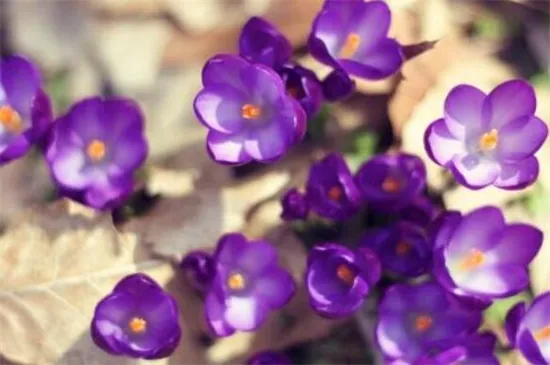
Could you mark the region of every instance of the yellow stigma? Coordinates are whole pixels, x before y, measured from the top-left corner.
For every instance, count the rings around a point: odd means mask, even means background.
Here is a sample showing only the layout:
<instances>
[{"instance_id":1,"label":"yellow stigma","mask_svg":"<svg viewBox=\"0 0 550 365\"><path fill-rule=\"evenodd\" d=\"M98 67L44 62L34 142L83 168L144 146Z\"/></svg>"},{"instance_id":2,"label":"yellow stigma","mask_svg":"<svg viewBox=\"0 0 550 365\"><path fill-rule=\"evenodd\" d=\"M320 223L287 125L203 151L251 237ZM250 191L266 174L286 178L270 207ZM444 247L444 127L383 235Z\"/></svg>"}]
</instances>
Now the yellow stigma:
<instances>
[{"instance_id":1,"label":"yellow stigma","mask_svg":"<svg viewBox=\"0 0 550 365\"><path fill-rule=\"evenodd\" d=\"M246 282L246 281L243 275L238 273L237 273L230 275L227 281L227 284L231 290L241 290L245 288Z\"/></svg>"},{"instance_id":2,"label":"yellow stigma","mask_svg":"<svg viewBox=\"0 0 550 365\"><path fill-rule=\"evenodd\" d=\"M360 44L361 39L359 35L355 33L350 33L347 37L345 42L341 49L339 54L340 58L351 58L356 52L357 51Z\"/></svg>"},{"instance_id":3,"label":"yellow stigma","mask_svg":"<svg viewBox=\"0 0 550 365\"><path fill-rule=\"evenodd\" d=\"M256 119L262 116L262 109L258 106L250 104L244 104L241 109L241 114L243 118L248 119Z\"/></svg>"},{"instance_id":4,"label":"yellow stigma","mask_svg":"<svg viewBox=\"0 0 550 365\"><path fill-rule=\"evenodd\" d=\"M543 341L550 340L550 325L548 325L538 330L534 333L534 338L538 341Z\"/></svg>"},{"instance_id":5,"label":"yellow stigma","mask_svg":"<svg viewBox=\"0 0 550 365\"><path fill-rule=\"evenodd\" d=\"M330 199L334 201L339 201L343 194L341 187L335 186L329 189L327 194L329 198Z\"/></svg>"},{"instance_id":6,"label":"yellow stigma","mask_svg":"<svg viewBox=\"0 0 550 365\"><path fill-rule=\"evenodd\" d=\"M390 175L386 177L382 183L382 189L384 192L391 193L395 193L400 191L401 189L401 183L394 177Z\"/></svg>"},{"instance_id":7,"label":"yellow stigma","mask_svg":"<svg viewBox=\"0 0 550 365\"><path fill-rule=\"evenodd\" d=\"M483 264L485 260L485 256L484 253L477 249L472 249L464 259L460 262L459 266L460 270L465 271L470 271L477 268Z\"/></svg>"},{"instance_id":8,"label":"yellow stigma","mask_svg":"<svg viewBox=\"0 0 550 365\"><path fill-rule=\"evenodd\" d=\"M480 150L485 151L490 151L496 148L496 147L498 143L498 131L495 129L493 129L489 132L485 133L480 137L479 142L479 146Z\"/></svg>"},{"instance_id":9,"label":"yellow stigma","mask_svg":"<svg viewBox=\"0 0 550 365\"><path fill-rule=\"evenodd\" d=\"M147 322L143 319L138 317L133 317L130 321L128 325L130 329L133 333L140 333L145 332L147 326Z\"/></svg>"},{"instance_id":10,"label":"yellow stigma","mask_svg":"<svg viewBox=\"0 0 550 365\"><path fill-rule=\"evenodd\" d=\"M14 109L9 106L5 105L5 106L0 107L0 123L5 129L14 134L18 134L22 132L23 128L23 123L21 118L19 114Z\"/></svg>"},{"instance_id":11,"label":"yellow stigma","mask_svg":"<svg viewBox=\"0 0 550 365\"><path fill-rule=\"evenodd\" d=\"M398 243L395 250L398 255L403 256L409 253L411 249L411 245L407 242L406 241L402 241Z\"/></svg>"},{"instance_id":12,"label":"yellow stigma","mask_svg":"<svg viewBox=\"0 0 550 365\"><path fill-rule=\"evenodd\" d=\"M351 269L346 264L342 264L337 267L336 272L338 278L344 282L348 284L352 284L355 278L355 275Z\"/></svg>"},{"instance_id":13,"label":"yellow stigma","mask_svg":"<svg viewBox=\"0 0 550 365\"><path fill-rule=\"evenodd\" d=\"M86 151L87 156L93 161L96 162L100 161L105 157L106 151L106 146L104 142L100 140L96 139L93 139L88 145Z\"/></svg>"},{"instance_id":14,"label":"yellow stigma","mask_svg":"<svg viewBox=\"0 0 550 365\"><path fill-rule=\"evenodd\" d=\"M428 330L428 329L432 327L433 321L432 317L428 315L421 315L416 318L414 323L415 329L419 332L424 332Z\"/></svg>"}]
</instances>

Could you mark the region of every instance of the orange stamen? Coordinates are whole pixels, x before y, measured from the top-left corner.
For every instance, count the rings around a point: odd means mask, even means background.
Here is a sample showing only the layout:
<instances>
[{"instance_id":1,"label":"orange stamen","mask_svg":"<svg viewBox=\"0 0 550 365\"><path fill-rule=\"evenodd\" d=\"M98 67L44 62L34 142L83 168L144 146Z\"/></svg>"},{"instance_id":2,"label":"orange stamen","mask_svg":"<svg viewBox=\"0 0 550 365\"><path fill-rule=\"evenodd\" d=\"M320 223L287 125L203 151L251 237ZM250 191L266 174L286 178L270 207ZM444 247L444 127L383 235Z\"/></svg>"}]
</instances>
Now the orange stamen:
<instances>
[{"instance_id":1,"label":"orange stamen","mask_svg":"<svg viewBox=\"0 0 550 365\"><path fill-rule=\"evenodd\" d=\"M350 33L347 37L345 42L343 46L340 51L340 55L339 53L340 58L350 58L355 54L359 47L361 39L359 35L355 33Z\"/></svg>"},{"instance_id":2,"label":"orange stamen","mask_svg":"<svg viewBox=\"0 0 550 365\"><path fill-rule=\"evenodd\" d=\"M498 135L498 131L495 129L493 129L489 132L485 133L480 137L479 142L479 146L480 150L485 151L489 151L495 149L498 143L499 136Z\"/></svg>"},{"instance_id":3,"label":"orange stamen","mask_svg":"<svg viewBox=\"0 0 550 365\"><path fill-rule=\"evenodd\" d=\"M485 256L484 253L477 249L472 249L468 255L463 259L459 265L460 270L465 271L470 271L474 269L475 269L483 264L485 260Z\"/></svg>"},{"instance_id":4,"label":"orange stamen","mask_svg":"<svg viewBox=\"0 0 550 365\"><path fill-rule=\"evenodd\" d=\"M229 276L227 283L230 289L237 290L241 290L245 288L246 282L246 281L243 275L238 273L236 273Z\"/></svg>"},{"instance_id":5,"label":"orange stamen","mask_svg":"<svg viewBox=\"0 0 550 365\"><path fill-rule=\"evenodd\" d=\"M534 333L534 338L538 341L543 341L550 340L550 325L548 325L538 330Z\"/></svg>"},{"instance_id":6,"label":"orange stamen","mask_svg":"<svg viewBox=\"0 0 550 365\"><path fill-rule=\"evenodd\" d=\"M346 264L342 264L337 267L336 273L338 278L344 282L348 284L352 284L355 279L355 275L351 269Z\"/></svg>"},{"instance_id":7,"label":"orange stamen","mask_svg":"<svg viewBox=\"0 0 550 365\"><path fill-rule=\"evenodd\" d=\"M403 256L409 253L411 249L411 245L407 242L406 241L402 241L398 243L396 247L396 253L401 256Z\"/></svg>"},{"instance_id":8,"label":"orange stamen","mask_svg":"<svg viewBox=\"0 0 550 365\"><path fill-rule=\"evenodd\" d=\"M137 317L133 317L130 321L128 325L131 331L135 333L141 333L145 331L146 329L147 323L144 319Z\"/></svg>"},{"instance_id":9,"label":"orange stamen","mask_svg":"<svg viewBox=\"0 0 550 365\"><path fill-rule=\"evenodd\" d=\"M428 329L432 327L433 321L431 317L427 315L420 315L422 316L418 316L415 320L415 325L414 323L415 329L419 332L424 332L428 330Z\"/></svg>"},{"instance_id":10,"label":"orange stamen","mask_svg":"<svg viewBox=\"0 0 550 365\"><path fill-rule=\"evenodd\" d=\"M382 183L382 190L388 193L394 193L398 192L401 188L401 184L399 180L398 180L394 177L390 175L386 177Z\"/></svg>"},{"instance_id":11,"label":"orange stamen","mask_svg":"<svg viewBox=\"0 0 550 365\"><path fill-rule=\"evenodd\" d=\"M336 201L340 200L341 196L342 198L343 193L341 188L337 186L333 186L335 187L330 188L328 192L328 196L330 200Z\"/></svg>"},{"instance_id":12,"label":"orange stamen","mask_svg":"<svg viewBox=\"0 0 550 365\"><path fill-rule=\"evenodd\" d=\"M245 104L242 106L241 113L242 117L246 119L255 119L259 118L262 114L262 110L260 107L250 104Z\"/></svg>"},{"instance_id":13,"label":"orange stamen","mask_svg":"<svg viewBox=\"0 0 550 365\"><path fill-rule=\"evenodd\" d=\"M19 114L14 109L9 106L5 105L5 106L0 107L0 124L11 133L17 134L21 132L23 128L23 123L21 118Z\"/></svg>"},{"instance_id":14,"label":"orange stamen","mask_svg":"<svg viewBox=\"0 0 550 365\"><path fill-rule=\"evenodd\" d=\"M106 151L106 146L104 142L100 140L96 139L93 139L88 145L86 151L86 153L91 160L96 162L100 161L105 157Z\"/></svg>"}]
</instances>

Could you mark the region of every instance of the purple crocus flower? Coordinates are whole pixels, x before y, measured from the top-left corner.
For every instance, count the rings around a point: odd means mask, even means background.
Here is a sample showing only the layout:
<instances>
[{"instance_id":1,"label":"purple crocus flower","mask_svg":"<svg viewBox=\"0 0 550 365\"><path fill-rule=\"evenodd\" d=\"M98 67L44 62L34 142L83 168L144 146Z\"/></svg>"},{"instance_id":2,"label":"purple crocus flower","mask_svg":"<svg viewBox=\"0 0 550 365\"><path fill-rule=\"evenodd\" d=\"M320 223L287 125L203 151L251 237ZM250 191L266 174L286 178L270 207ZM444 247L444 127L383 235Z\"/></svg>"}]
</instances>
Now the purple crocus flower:
<instances>
[{"instance_id":1,"label":"purple crocus flower","mask_svg":"<svg viewBox=\"0 0 550 365\"><path fill-rule=\"evenodd\" d=\"M273 68L289 62L292 54L292 46L289 40L283 35L279 31L276 27L261 17L251 17L243 27L239 39L239 55L256 63L261 63Z\"/></svg>"},{"instance_id":2,"label":"purple crocus flower","mask_svg":"<svg viewBox=\"0 0 550 365\"><path fill-rule=\"evenodd\" d=\"M146 158L148 149L144 134L144 124L142 115L137 104L130 100L117 98L107 99L92 97L81 101L72 106L67 114L57 119L50 134L46 153L46 157L52 176L58 185L62 194L94 208L103 210L115 207L130 194L133 188L133 174L142 164Z\"/></svg>"},{"instance_id":3,"label":"purple crocus flower","mask_svg":"<svg viewBox=\"0 0 550 365\"><path fill-rule=\"evenodd\" d=\"M367 203L377 210L394 212L409 205L419 196L420 192L424 189L426 181L426 169L421 159L413 155L400 153L398 154L386 154L375 156L361 165L355 177L355 181Z\"/></svg>"},{"instance_id":4,"label":"purple crocus flower","mask_svg":"<svg viewBox=\"0 0 550 365\"><path fill-rule=\"evenodd\" d=\"M298 101L306 113L308 120L312 118L318 113L323 97L323 90L320 82L314 72L300 65L292 63L287 63L276 68L276 70L284 82L287 93Z\"/></svg>"},{"instance_id":5,"label":"purple crocus flower","mask_svg":"<svg viewBox=\"0 0 550 365\"><path fill-rule=\"evenodd\" d=\"M379 319L376 329L376 339L383 354L390 359L399 359L407 363L413 363L430 350L433 343L459 338L473 333L481 323L481 311L469 310L462 306L441 287L436 282L426 282L418 285L402 284L396 284L389 288L384 295L379 307Z\"/></svg>"},{"instance_id":6,"label":"purple crocus flower","mask_svg":"<svg viewBox=\"0 0 550 365\"><path fill-rule=\"evenodd\" d=\"M306 278L306 287L308 292L310 305L316 313L324 317L333 318L348 316L357 310L363 302L369 292L379 279L381 274L381 264L374 252L367 248L360 248L355 251L336 243L325 243L314 247L309 254L307 263Z\"/></svg>"},{"instance_id":7,"label":"purple crocus flower","mask_svg":"<svg viewBox=\"0 0 550 365\"><path fill-rule=\"evenodd\" d=\"M203 251L197 250L189 253L184 257L180 264L180 266L190 285L196 290L201 293L205 292L209 288L212 281L216 274L215 268L215 264L210 254Z\"/></svg>"},{"instance_id":8,"label":"purple crocus flower","mask_svg":"<svg viewBox=\"0 0 550 365\"><path fill-rule=\"evenodd\" d=\"M311 55L321 62L329 66L342 69L352 75L368 79L376 80L390 76L400 69L404 59L402 48L394 39L387 38L391 20L391 13L387 4L383 1L327 1L325 5L314 21L308 44Z\"/></svg>"},{"instance_id":9,"label":"purple crocus flower","mask_svg":"<svg viewBox=\"0 0 550 365\"><path fill-rule=\"evenodd\" d=\"M435 205L427 198L421 195L413 200L413 202L404 208L397 212L397 216L401 219L406 221L411 222L420 226L426 228L436 219L441 212L441 209Z\"/></svg>"},{"instance_id":10,"label":"purple crocus flower","mask_svg":"<svg viewBox=\"0 0 550 365\"><path fill-rule=\"evenodd\" d=\"M490 300L514 295L527 288L529 281L527 266L533 259L541 247L543 237L543 233L533 226L522 224L506 224L500 209L488 206L477 209L464 216L457 212L449 212L444 214L440 220L439 228L434 238L434 273L439 282L448 290L455 294L466 299L472 299L489 304Z\"/></svg>"},{"instance_id":11,"label":"purple crocus flower","mask_svg":"<svg viewBox=\"0 0 550 365\"><path fill-rule=\"evenodd\" d=\"M414 365L448 365L452 364L475 365L498 365L499 363L494 353L496 342L496 336L489 332L470 335L466 337L443 341L433 343L428 351L434 353L431 355L425 355L415 362Z\"/></svg>"},{"instance_id":12,"label":"purple crocus flower","mask_svg":"<svg viewBox=\"0 0 550 365\"><path fill-rule=\"evenodd\" d=\"M278 159L293 145L303 139L306 129L306 114L298 102L286 93L285 85L275 71L261 64L253 64L238 56L226 55L218 55L209 60L203 69L202 78L204 87L197 95L194 102L195 113L198 118L209 130L207 138L207 148L210 155L216 162L235 165L249 162L253 160L264 162L272 162Z\"/></svg>"},{"instance_id":13,"label":"purple crocus flower","mask_svg":"<svg viewBox=\"0 0 550 365\"><path fill-rule=\"evenodd\" d=\"M358 211L361 204L361 194L355 183L352 175L342 155L338 153L330 153L321 160L316 162L311 165L306 185L306 197L311 209L320 216L331 219L338 220L344 220L350 218Z\"/></svg>"},{"instance_id":14,"label":"purple crocus flower","mask_svg":"<svg viewBox=\"0 0 550 365\"><path fill-rule=\"evenodd\" d=\"M309 212L309 205L304 195L294 188L287 191L284 195L281 200L282 208L281 218L286 221L299 220L306 219Z\"/></svg>"},{"instance_id":15,"label":"purple crocus flower","mask_svg":"<svg viewBox=\"0 0 550 365\"><path fill-rule=\"evenodd\" d=\"M277 253L275 248L267 242L262 240L248 242L244 236L236 233L223 235L219 241L213 257L216 267L217 274L211 285L206 298L205 309L206 321L213 332L218 336L227 336L233 334L236 330L245 331L254 331L264 323L269 312L281 308L289 302L296 290L296 286L291 275L277 264Z\"/></svg>"},{"instance_id":16,"label":"purple crocus flower","mask_svg":"<svg viewBox=\"0 0 550 365\"><path fill-rule=\"evenodd\" d=\"M48 129L53 118L50 100L42 88L42 83L39 71L31 62L20 56L12 56L0 60L0 166L25 154L34 143L39 142L41 138Z\"/></svg>"},{"instance_id":17,"label":"purple crocus flower","mask_svg":"<svg viewBox=\"0 0 550 365\"><path fill-rule=\"evenodd\" d=\"M246 364L249 365L288 365L293 364L288 357L281 353L272 351L266 351L260 352L255 354L247 360Z\"/></svg>"},{"instance_id":18,"label":"purple crocus flower","mask_svg":"<svg viewBox=\"0 0 550 365\"><path fill-rule=\"evenodd\" d=\"M533 183L539 175L539 164L534 154L541 146L547 137L548 129L544 122L535 116L536 100L533 88L523 80L513 80L502 83L487 95L475 87L468 85L460 85L451 90L445 101L445 115L431 124L425 134L425 146L428 154L434 162L450 170L459 183L471 189L479 189L492 184L499 188L512 190L521 189Z\"/></svg>"},{"instance_id":19,"label":"purple crocus flower","mask_svg":"<svg viewBox=\"0 0 550 365\"><path fill-rule=\"evenodd\" d=\"M179 343L181 336L181 330L178 320L178 307L176 301L149 277L143 274L133 274L122 279L111 292L97 304L91 324L91 336L96 345L105 351L113 355L126 356L134 358L155 359L165 358L171 355Z\"/></svg>"},{"instance_id":20,"label":"purple crocus flower","mask_svg":"<svg viewBox=\"0 0 550 365\"><path fill-rule=\"evenodd\" d=\"M524 357L530 362L534 364L550 364L550 291L537 296L529 308L526 307L525 303L518 303L510 310L506 318L505 328L509 340L512 345L520 350Z\"/></svg>"},{"instance_id":21,"label":"purple crocus flower","mask_svg":"<svg viewBox=\"0 0 550 365\"><path fill-rule=\"evenodd\" d=\"M356 84L354 80L342 69L336 69L329 73L322 82L323 95L325 99L332 102L340 101L345 99L352 94L355 90Z\"/></svg>"},{"instance_id":22,"label":"purple crocus flower","mask_svg":"<svg viewBox=\"0 0 550 365\"><path fill-rule=\"evenodd\" d=\"M412 277L418 276L426 272L430 264L431 260L432 251L426 235L422 227L403 221L386 227L367 232L360 240L359 247L366 247L372 249L379 257L382 263L384 269L396 274Z\"/></svg>"}]
</instances>

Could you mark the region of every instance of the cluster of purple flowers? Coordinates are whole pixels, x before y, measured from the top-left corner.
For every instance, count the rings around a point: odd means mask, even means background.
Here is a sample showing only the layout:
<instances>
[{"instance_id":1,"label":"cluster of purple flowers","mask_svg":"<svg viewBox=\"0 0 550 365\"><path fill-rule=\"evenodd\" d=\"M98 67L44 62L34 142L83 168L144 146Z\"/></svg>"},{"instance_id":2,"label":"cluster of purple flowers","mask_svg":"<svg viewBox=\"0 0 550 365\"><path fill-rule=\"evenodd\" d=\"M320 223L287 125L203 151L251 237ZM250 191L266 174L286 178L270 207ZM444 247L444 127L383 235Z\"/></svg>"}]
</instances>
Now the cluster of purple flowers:
<instances>
[{"instance_id":1,"label":"cluster of purple flowers","mask_svg":"<svg viewBox=\"0 0 550 365\"><path fill-rule=\"evenodd\" d=\"M82 100L74 104L67 113L54 119L50 99L44 91L39 72L31 62L19 56L10 56L0 62L0 166L22 156L34 145L43 153L53 179L57 185L59 194L100 210L111 209L122 203L134 189L133 172L142 165L147 155L147 144L144 137L144 121L138 106L131 100L116 98L106 99L95 97Z\"/></svg>"}]
</instances>

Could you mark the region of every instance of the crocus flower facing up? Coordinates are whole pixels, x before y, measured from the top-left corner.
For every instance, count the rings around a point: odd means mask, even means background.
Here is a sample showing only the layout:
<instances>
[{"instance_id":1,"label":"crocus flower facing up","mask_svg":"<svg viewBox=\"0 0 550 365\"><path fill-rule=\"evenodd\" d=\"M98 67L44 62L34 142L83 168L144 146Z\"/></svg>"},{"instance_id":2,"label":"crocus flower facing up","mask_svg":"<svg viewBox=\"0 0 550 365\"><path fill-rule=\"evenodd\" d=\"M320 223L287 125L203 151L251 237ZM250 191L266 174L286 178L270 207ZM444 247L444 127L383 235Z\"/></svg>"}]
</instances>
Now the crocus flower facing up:
<instances>
[{"instance_id":1,"label":"crocus flower facing up","mask_svg":"<svg viewBox=\"0 0 550 365\"><path fill-rule=\"evenodd\" d=\"M125 99L103 99L99 97L93 97L81 101L72 106L68 113L57 120L50 134L46 153L46 157L52 177L56 182L62 194L89 206L101 210L117 207L133 190L133 174L143 163L147 155L148 148L144 135L144 122L139 107L133 101Z\"/></svg>"},{"instance_id":2,"label":"crocus flower facing up","mask_svg":"<svg viewBox=\"0 0 550 365\"><path fill-rule=\"evenodd\" d=\"M418 276L426 272L431 262L432 251L431 246L424 231L421 227L415 225L408 222L402 221L383 228L368 231L360 240L359 247L366 247L371 249L376 252L382 263L384 269L396 274L411 277Z\"/></svg>"},{"instance_id":3,"label":"crocus flower facing up","mask_svg":"<svg viewBox=\"0 0 550 365\"><path fill-rule=\"evenodd\" d=\"M180 264L180 268L183 272L188 282L194 289L200 293L204 293L209 288L212 281L216 274L215 264L210 254L203 251L197 250L189 253L183 258Z\"/></svg>"},{"instance_id":4,"label":"crocus flower facing up","mask_svg":"<svg viewBox=\"0 0 550 365\"><path fill-rule=\"evenodd\" d=\"M296 286L291 275L277 264L278 259L276 250L271 244L265 241L248 241L243 235L234 233L222 236L219 241L213 257L216 267L216 275L207 294L205 305L206 321L216 336L229 336L237 330L244 331L254 331L264 323L269 312L281 308L289 302L296 290Z\"/></svg>"},{"instance_id":5,"label":"crocus flower facing up","mask_svg":"<svg viewBox=\"0 0 550 365\"><path fill-rule=\"evenodd\" d=\"M481 207L464 216L457 212L448 212L443 216L434 240L434 273L439 282L447 289L456 295L467 299L471 298L489 304L492 299L512 296L527 288L529 279L527 267L539 250L542 244L543 234L538 228L525 224L509 224L505 223L501 210L495 207Z\"/></svg>"},{"instance_id":6,"label":"crocus flower facing up","mask_svg":"<svg viewBox=\"0 0 550 365\"><path fill-rule=\"evenodd\" d=\"M308 44L311 55L321 62L336 69L340 68L350 74L363 78L375 80L390 76L399 70L404 60L401 46L394 40L388 37L388 33L391 20L391 13L387 4L383 1L326 1L323 8L314 21Z\"/></svg>"},{"instance_id":7,"label":"crocus flower facing up","mask_svg":"<svg viewBox=\"0 0 550 365\"><path fill-rule=\"evenodd\" d=\"M355 251L336 243L326 243L315 246L309 254L307 263L306 278L306 287L308 292L310 305L319 315L328 318L337 318L351 315L360 307L371 289L380 279L381 271L381 264L374 252L366 248L360 248Z\"/></svg>"},{"instance_id":8,"label":"crocus flower facing up","mask_svg":"<svg viewBox=\"0 0 550 365\"><path fill-rule=\"evenodd\" d=\"M337 220L345 220L356 214L361 205L361 194L355 183L350 170L341 154L337 153L330 153L321 160L316 162L311 165L308 178L306 184L306 198L312 211L322 217Z\"/></svg>"},{"instance_id":9,"label":"crocus flower facing up","mask_svg":"<svg viewBox=\"0 0 550 365\"><path fill-rule=\"evenodd\" d=\"M363 197L370 206L379 211L394 212L399 210L411 204L419 195L424 188L426 183L426 169L421 159L416 156L402 153L397 154L387 154L375 156L361 165L356 174L355 179L357 185L361 191Z\"/></svg>"},{"instance_id":10,"label":"crocus flower facing up","mask_svg":"<svg viewBox=\"0 0 550 365\"><path fill-rule=\"evenodd\" d=\"M134 358L155 359L165 358L171 355L179 343L181 336L181 330L178 320L178 307L176 301L149 277L143 274L133 274L122 279L115 287L112 292L104 298L97 304L91 326L91 336L96 345L105 351L113 355L126 356Z\"/></svg>"},{"instance_id":11,"label":"crocus flower facing up","mask_svg":"<svg viewBox=\"0 0 550 365\"><path fill-rule=\"evenodd\" d=\"M287 93L299 102L306 113L308 120L314 117L319 111L323 98L323 90L320 82L314 72L304 67L294 63L287 63L277 68L276 70L284 82Z\"/></svg>"},{"instance_id":12,"label":"crocus flower facing up","mask_svg":"<svg viewBox=\"0 0 550 365\"><path fill-rule=\"evenodd\" d=\"M239 55L255 63L261 63L272 68L276 68L290 61L293 48L289 40L272 24L260 17L251 17L243 27L240 34L239 41Z\"/></svg>"},{"instance_id":13,"label":"crocus flower facing up","mask_svg":"<svg viewBox=\"0 0 550 365\"><path fill-rule=\"evenodd\" d=\"M0 166L24 155L34 143L39 142L49 127L53 118L50 101L47 95L42 89L42 83L39 71L31 62L20 56L12 56L0 60Z\"/></svg>"},{"instance_id":14,"label":"crocus flower facing up","mask_svg":"<svg viewBox=\"0 0 550 365\"><path fill-rule=\"evenodd\" d=\"M521 80L513 80L500 84L487 95L480 90L470 85L460 85L451 90L445 101L443 118L437 120L430 125L425 134L425 146L428 154L434 162L450 170L458 182L471 189L479 189L490 185L509 190L521 189L533 183L538 177L539 165L534 153L539 149L547 137L548 129L545 123L534 115L536 107L536 98L533 88L527 83Z\"/></svg>"},{"instance_id":15,"label":"crocus flower facing up","mask_svg":"<svg viewBox=\"0 0 550 365\"><path fill-rule=\"evenodd\" d=\"M240 57L229 55L218 55L209 60L204 67L202 75L203 88L195 98L194 107L196 116L209 130L207 137L207 149L211 157L218 163L235 165L242 164L255 160L261 162L272 162L278 159L292 146L303 139L306 129L306 114L298 102L286 92L282 79L271 69L265 65L251 63Z\"/></svg>"},{"instance_id":16,"label":"crocus flower facing up","mask_svg":"<svg viewBox=\"0 0 550 365\"><path fill-rule=\"evenodd\" d=\"M272 351L266 351L260 352L255 354L247 360L246 364L249 365L288 365L293 364L288 357L281 353Z\"/></svg>"},{"instance_id":17,"label":"crocus flower facing up","mask_svg":"<svg viewBox=\"0 0 550 365\"><path fill-rule=\"evenodd\" d=\"M299 220L306 219L309 211L309 205L306 199L304 194L300 193L297 189L294 188L287 191L284 195L281 200L282 208L281 218L286 221Z\"/></svg>"},{"instance_id":18,"label":"crocus flower facing up","mask_svg":"<svg viewBox=\"0 0 550 365\"><path fill-rule=\"evenodd\" d=\"M518 303L510 310L506 318L505 327L508 338L511 344L520 350L524 357L532 364L550 364L550 292L546 292L535 298L535 299L528 309L524 303Z\"/></svg>"},{"instance_id":19,"label":"crocus flower facing up","mask_svg":"<svg viewBox=\"0 0 550 365\"><path fill-rule=\"evenodd\" d=\"M426 353L433 349L431 344L443 341L457 339L471 334L476 331L481 322L481 311L467 309L461 305L441 287L436 282L426 282L418 285L402 284L396 284L389 288L384 295L379 307L379 320L376 327L376 338L382 352L388 359L399 360L403 363L413 363L419 359Z\"/></svg>"}]
</instances>

